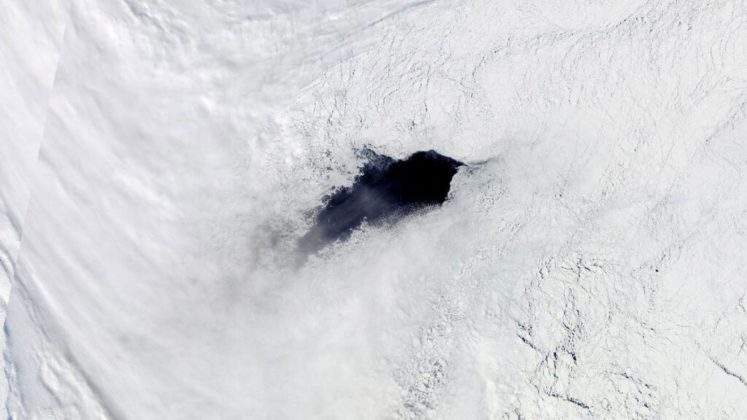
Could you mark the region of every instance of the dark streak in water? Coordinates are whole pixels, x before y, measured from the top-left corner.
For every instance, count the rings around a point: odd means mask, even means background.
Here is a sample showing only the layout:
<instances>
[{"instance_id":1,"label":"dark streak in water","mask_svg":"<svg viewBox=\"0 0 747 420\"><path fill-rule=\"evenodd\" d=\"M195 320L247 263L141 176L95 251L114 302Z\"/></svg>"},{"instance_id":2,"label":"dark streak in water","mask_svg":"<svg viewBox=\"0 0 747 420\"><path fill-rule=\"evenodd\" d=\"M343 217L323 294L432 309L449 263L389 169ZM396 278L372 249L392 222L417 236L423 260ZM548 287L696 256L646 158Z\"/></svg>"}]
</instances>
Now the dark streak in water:
<instances>
[{"instance_id":1,"label":"dark streak in water","mask_svg":"<svg viewBox=\"0 0 747 420\"><path fill-rule=\"evenodd\" d=\"M375 224L396 220L417 210L442 204L447 198L451 180L463 163L438 153L432 150L417 152L402 160L396 160L367 149L362 152L366 162L350 187L339 188L327 197L323 205L317 213L314 226L300 241L300 248L307 252L315 252L333 241L346 239L364 222Z\"/></svg>"}]
</instances>

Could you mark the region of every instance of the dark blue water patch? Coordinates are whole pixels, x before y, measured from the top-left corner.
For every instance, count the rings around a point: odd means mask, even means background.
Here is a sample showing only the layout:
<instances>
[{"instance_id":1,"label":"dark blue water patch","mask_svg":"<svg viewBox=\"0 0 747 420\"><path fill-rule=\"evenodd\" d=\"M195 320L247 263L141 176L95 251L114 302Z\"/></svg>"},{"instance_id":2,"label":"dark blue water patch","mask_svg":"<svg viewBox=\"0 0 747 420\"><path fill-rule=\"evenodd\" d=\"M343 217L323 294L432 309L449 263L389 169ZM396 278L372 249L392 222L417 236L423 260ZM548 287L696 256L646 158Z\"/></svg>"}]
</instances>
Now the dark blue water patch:
<instances>
[{"instance_id":1,"label":"dark blue water patch","mask_svg":"<svg viewBox=\"0 0 747 420\"><path fill-rule=\"evenodd\" d=\"M323 204L317 211L313 227L300 241L300 247L307 252L314 252L334 241L347 239L355 229L365 222L373 225L396 221L402 217L425 208L441 205L447 199L452 178L463 163L432 150L416 152L405 159L399 160L365 149L360 153L366 162L356 177L352 186L339 188L324 198Z\"/></svg>"}]
</instances>

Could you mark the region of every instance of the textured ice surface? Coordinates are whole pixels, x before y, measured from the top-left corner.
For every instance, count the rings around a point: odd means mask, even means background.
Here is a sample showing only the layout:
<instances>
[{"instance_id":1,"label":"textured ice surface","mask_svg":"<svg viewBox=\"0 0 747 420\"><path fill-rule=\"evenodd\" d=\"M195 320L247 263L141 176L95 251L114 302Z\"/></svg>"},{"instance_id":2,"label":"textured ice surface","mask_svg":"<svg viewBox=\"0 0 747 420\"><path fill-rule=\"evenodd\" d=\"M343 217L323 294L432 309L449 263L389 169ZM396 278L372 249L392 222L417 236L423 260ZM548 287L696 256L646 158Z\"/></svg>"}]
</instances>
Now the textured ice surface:
<instances>
[{"instance_id":1,"label":"textured ice surface","mask_svg":"<svg viewBox=\"0 0 747 420\"><path fill-rule=\"evenodd\" d=\"M2 271L13 280L5 325L9 416L20 419L391 418L501 418L518 419L741 418L747 410L747 182L747 11L742 1L502 1L215 1L71 0L64 2L2 1L2 129ZM368 145L390 157L432 148L463 162L485 161L453 176L451 198L438 208L384 228L356 230L347 241L329 246L298 269L291 265L295 244L311 226L307 212L325 192L354 178L358 163L353 151Z\"/></svg>"}]
</instances>

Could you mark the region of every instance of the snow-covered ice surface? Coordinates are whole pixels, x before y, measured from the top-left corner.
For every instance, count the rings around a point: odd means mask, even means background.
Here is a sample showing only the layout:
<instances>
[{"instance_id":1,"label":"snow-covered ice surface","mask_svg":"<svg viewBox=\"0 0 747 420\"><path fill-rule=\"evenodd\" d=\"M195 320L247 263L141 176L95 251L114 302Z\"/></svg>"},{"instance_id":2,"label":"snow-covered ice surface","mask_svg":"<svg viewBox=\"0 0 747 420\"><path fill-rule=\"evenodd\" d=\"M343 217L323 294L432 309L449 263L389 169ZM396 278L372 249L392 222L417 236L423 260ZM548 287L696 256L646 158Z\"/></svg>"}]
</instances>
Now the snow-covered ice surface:
<instances>
[{"instance_id":1,"label":"snow-covered ice surface","mask_svg":"<svg viewBox=\"0 0 747 420\"><path fill-rule=\"evenodd\" d=\"M531 0L417 1L70 0L66 2L7 0L0 5L3 106L0 160L2 268L12 285L5 324L5 364L8 417L16 419L469 418L544 419L571 418L742 418L747 408L747 5L742 1ZM355 150L366 146L395 158L431 148L471 165L453 178L451 199L441 207L385 227L368 227L296 268L294 246L313 221L309 211L331 187L351 181L358 165Z\"/></svg>"},{"instance_id":2,"label":"snow-covered ice surface","mask_svg":"<svg viewBox=\"0 0 747 420\"><path fill-rule=\"evenodd\" d=\"M0 319L4 320L9 294L22 234L22 229L29 197L29 175L35 166L46 119L47 101L54 79L66 18L65 2L41 1L30 2L0 2L0 176ZM0 398L5 401L7 387L6 376L1 376L0 381ZM1 336L0 346L5 346L5 336Z\"/></svg>"}]
</instances>

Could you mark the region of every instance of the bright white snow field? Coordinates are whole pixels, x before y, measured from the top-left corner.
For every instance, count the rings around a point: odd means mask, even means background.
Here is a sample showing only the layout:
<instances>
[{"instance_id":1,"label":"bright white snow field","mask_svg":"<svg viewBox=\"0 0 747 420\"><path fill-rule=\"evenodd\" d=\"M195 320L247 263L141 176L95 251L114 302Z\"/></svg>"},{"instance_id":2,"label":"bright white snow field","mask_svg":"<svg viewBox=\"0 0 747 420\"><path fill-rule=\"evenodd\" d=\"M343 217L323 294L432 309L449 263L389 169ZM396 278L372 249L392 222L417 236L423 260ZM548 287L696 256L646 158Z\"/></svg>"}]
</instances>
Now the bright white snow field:
<instances>
[{"instance_id":1,"label":"bright white snow field","mask_svg":"<svg viewBox=\"0 0 747 420\"><path fill-rule=\"evenodd\" d=\"M8 417L14 419L654 419L740 419L747 410L747 5L744 1L536 0L407 1L275 0L5 0L0 3L0 234L3 300L8 295L4 350ZM310 228L314 209L331 188L351 182L360 163L354 151L365 146L397 158L430 148L472 165L456 174L449 202L388 227L367 227L298 266L293 244Z\"/></svg>"}]
</instances>

